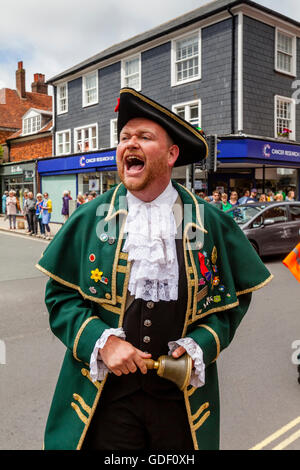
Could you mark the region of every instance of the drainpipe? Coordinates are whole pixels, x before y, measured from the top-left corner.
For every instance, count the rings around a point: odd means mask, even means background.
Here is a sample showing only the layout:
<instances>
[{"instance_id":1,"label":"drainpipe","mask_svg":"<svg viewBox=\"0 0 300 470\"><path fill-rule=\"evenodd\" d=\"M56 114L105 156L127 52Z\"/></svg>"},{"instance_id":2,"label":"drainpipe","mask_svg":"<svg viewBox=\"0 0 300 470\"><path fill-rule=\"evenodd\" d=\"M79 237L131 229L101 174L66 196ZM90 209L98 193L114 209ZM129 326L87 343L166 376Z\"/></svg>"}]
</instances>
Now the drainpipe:
<instances>
[{"instance_id":1,"label":"drainpipe","mask_svg":"<svg viewBox=\"0 0 300 470\"><path fill-rule=\"evenodd\" d=\"M231 16L232 18L232 42L231 71L231 134L235 134L235 108L234 97L235 77L235 55L236 51L235 44L235 30L236 32L235 23L235 19L234 15L231 10L230 7L226 9Z\"/></svg>"}]
</instances>

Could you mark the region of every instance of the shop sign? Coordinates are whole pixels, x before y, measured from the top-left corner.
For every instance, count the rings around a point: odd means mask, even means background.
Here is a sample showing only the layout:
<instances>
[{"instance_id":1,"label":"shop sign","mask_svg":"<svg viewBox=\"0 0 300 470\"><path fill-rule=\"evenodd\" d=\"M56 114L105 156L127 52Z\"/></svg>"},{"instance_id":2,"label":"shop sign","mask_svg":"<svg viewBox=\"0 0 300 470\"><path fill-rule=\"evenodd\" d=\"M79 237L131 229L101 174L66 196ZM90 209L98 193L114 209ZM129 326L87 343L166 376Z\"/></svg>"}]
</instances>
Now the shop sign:
<instances>
[{"instance_id":1,"label":"shop sign","mask_svg":"<svg viewBox=\"0 0 300 470\"><path fill-rule=\"evenodd\" d=\"M12 166L11 169L11 174L15 175L16 174L23 174L23 171L21 167L17 165L18 166Z\"/></svg>"},{"instance_id":2,"label":"shop sign","mask_svg":"<svg viewBox=\"0 0 300 470\"><path fill-rule=\"evenodd\" d=\"M228 159L239 159L244 158L251 159L262 160L266 163L269 161L275 161L283 163L300 163L300 145L288 144L270 141L266 141L251 139L229 139L221 141L218 145L218 149L220 150L219 158L225 162Z\"/></svg>"},{"instance_id":3,"label":"shop sign","mask_svg":"<svg viewBox=\"0 0 300 470\"><path fill-rule=\"evenodd\" d=\"M75 171L77 170L82 171L87 170L90 168L112 167L116 167L116 154L115 149L111 151L106 151L89 154L79 155L70 156L61 158L47 159L38 161L38 172L42 174L48 172L71 171Z\"/></svg>"}]
</instances>

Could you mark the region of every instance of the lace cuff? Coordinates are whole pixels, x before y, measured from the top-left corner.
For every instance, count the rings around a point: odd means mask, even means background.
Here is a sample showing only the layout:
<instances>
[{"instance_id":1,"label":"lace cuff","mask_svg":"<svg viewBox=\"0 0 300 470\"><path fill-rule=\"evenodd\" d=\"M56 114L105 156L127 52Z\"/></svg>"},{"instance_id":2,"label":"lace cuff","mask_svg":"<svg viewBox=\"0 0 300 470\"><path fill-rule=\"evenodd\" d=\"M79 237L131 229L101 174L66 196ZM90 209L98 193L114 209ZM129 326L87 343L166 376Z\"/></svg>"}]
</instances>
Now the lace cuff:
<instances>
[{"instance_id":1,"label":"lace cuff","mask_svg":"<svg viewBox=\"0 0 300 470\"><path fill-rule=\"evenodd\" d=\"M106 374L110 370L106 366L103 361L99 359L99 354L98 356L99 349L102 349L104 347L109 336L114 335L123 339L127 338L126 337L123 328L111 328L105 330L97 341L95 345L92 353L90 359L90 375L93 381L94 382L98 380L100 381L104 379Z\"/></svg>"},{"instance_id":2,"label":"lace cuff","mask_svg":"<svg viewBox=\"0 0 300 470\"><path fill-rule=\"evenodd\" d=\"M205 365L203 361L203 352L200 346L191 338L185 337L168 343L169 349L170 349L169 354L172 354L177 347L180 346L184 347L189 355L191 356L194 362L194 367L191 374L190 385L198 388L205 384Z\"/></svg>"}]
</instances>

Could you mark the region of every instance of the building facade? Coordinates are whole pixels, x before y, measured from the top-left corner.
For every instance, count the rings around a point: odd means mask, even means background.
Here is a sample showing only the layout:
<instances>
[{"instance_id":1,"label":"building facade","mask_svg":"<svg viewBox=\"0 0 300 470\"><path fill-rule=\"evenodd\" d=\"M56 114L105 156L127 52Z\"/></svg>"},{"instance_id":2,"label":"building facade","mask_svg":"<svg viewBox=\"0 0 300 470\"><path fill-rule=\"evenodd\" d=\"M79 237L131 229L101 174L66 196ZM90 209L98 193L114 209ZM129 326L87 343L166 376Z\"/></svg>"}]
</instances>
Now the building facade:
<instances>
[{"instance_id":1,"label":"building facade","mask_svg":"<svg viewBox=\"0 0 300 470\"><path fill-rule=\"evenodd\" d=\"M16 90L4 88L0 90L0 143L4 150L4 155L0 171L0 183L1 195L4 191L15 190L22 207L22 202L24 191L32 191L36 193L38 185L37 159L53 155L52 146L52 97L48 95L48 87L45 83L45 76L38 73L34 75L34 79L32 83L30 92L26 91L25 82L25 70L23 66L23 62L19 62L16 72Z\"/></svg>"},{"instance_id":2,"label":"building facade","mask_svg":"<svg viewBox=\"0 0 300 470\"><path fill-rule=\"evenodd\" d=\"M38 163L42 188L57 198L65 188L78 192L84 192L94 188L101 193L118 182L115 160L116 134L116 115L114 111L120 88L128 86L134 88L171 109L208 134L217 134L220 140L217 172L208 178L197 166L192 179L190 166L174 169L173 177L193 189L212 189L216 187L228 192L234 188L240 192L246 187L256 186L260 192L295 189L299 199L300 117L298 106L297 78L300 65L300 24L278 13L248 0L216 0L160 26L114 46L52 78L48 83L54 86L55 114L53 136L55 158Z\"/></svg>"}]
</instances>

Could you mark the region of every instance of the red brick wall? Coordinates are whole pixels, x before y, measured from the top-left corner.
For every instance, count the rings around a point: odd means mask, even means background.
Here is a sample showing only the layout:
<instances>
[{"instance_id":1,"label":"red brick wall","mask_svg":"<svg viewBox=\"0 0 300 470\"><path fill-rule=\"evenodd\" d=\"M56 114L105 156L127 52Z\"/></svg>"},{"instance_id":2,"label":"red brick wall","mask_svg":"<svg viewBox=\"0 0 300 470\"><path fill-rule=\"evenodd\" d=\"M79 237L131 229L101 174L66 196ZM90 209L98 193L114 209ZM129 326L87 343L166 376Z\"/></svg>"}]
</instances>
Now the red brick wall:
<instances>
[{"instance_id":1,"label":"red brick wall","mask_svg":"<svg viewBox=\"0 0 300 470\"><path fill-rule=\"evenodd\" d=\"M18 161L29 160L37 158L52 156L52 136L51 136L36 138L38 139L23 142L13 143L11 141L10 156L10 161Z\"/></svg>"}]
</instances>

